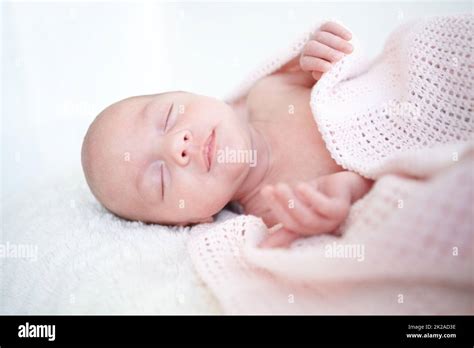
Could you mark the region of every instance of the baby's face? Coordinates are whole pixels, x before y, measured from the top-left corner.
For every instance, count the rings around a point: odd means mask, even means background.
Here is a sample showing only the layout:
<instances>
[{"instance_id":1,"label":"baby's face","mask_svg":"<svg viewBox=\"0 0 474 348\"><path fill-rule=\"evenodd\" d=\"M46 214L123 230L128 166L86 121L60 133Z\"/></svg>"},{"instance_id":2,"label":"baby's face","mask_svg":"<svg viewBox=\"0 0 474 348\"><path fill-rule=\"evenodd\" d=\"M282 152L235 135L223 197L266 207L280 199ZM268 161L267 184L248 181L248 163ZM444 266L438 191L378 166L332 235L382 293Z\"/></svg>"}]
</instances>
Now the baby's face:
<instances>
[{"instance_id":1,"label":"baby's face","mask_svg":"<svg viewBox=\"0 0 474 348\"><path fill-rule=\"evenodd\" d=\"M82 160L86 178L93 193L102 204L114 213L127 219L166 224L187 224L208 221L231 200L248 173L250 167L245 163L218 163L217 151L221 149L250 150L252 146L248 121L238 117L229 105L215 99L184 92L172 92L163 94L134 97L123 100L110 106L102 112L90 127L83 144Z\"/></svg>"}]
</instances>

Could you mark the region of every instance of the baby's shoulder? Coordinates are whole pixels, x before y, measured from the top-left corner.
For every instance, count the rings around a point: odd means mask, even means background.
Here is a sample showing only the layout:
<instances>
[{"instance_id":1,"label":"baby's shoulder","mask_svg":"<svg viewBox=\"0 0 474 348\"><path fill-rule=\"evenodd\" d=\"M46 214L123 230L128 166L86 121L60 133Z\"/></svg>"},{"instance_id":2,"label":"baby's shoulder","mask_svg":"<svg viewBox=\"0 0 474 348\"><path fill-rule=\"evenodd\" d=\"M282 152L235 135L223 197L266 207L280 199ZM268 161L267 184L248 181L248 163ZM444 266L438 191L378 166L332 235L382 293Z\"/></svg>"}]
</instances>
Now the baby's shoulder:
<instances>
[{"instance_id":1,"label":"baby's shoulder","mask_svg":"<svg viewBox=\"0 0 474 348\"><path fill-rule=\"evenodd\" d=\"M286 90L291 87L286 83L286 80L284 74L277 73L270 75L266 76L256 81L249 90L248 94L248 98L252 98L257 99L263 97L267 97Z\"/></svg>"},{"instance_id":2,"label":"baby's shoulder","mask_svg":"<svg viewBox=\"0 0 474 348\"><path fill-rule=\"evenodd\" d=\"M301 102L308 103L304 97L310 89L295 83L295 75L288 73L274 73L257 81L249 90L246 103L250 114L259 119L270 117L273 118L278 114L278 110L287 110L288 105Z\"/></svg>"},{"instance_id":3,"label":"baby's shoulder","mask_svg":"<svg viewBox=\"0 0 474 348\"><path fill-rule=\"evenodd\" d=\"M267 103L271 101L275 101L290 93L293 93L295 86L289 83L288 75L284 73L277 73L264 77L255 82L249 90L247 98L247 104L254 104Z\"/></svg>"}]
</instances>

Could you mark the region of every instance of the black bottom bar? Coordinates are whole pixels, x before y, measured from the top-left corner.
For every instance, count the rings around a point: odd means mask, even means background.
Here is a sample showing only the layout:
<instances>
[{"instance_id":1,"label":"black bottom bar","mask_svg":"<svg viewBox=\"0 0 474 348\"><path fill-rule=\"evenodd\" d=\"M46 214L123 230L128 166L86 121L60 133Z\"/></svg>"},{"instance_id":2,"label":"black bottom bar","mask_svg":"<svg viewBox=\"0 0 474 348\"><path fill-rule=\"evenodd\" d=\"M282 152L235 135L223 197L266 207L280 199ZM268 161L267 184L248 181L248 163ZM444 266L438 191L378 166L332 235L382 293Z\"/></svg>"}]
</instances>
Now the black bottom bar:
<instances>
[{"instance_id":1,"label":"black bottom bar","mask_svg":"<svg viewBox=\"0 0 474 348\"><path fill-rule=\"evenodd\" d=\"M5 348L17 345L100 344L125 344L135 346L141 344L227 344L231 343L248 344L284 344L295 346L294 344L327 345L383 344L421 346L447 345L451 347L460 345L472 347L474 340L472 331L474 317L469 316L289 316L1 316L0 321L0 347Z\"/></svg>"}]
</instances>

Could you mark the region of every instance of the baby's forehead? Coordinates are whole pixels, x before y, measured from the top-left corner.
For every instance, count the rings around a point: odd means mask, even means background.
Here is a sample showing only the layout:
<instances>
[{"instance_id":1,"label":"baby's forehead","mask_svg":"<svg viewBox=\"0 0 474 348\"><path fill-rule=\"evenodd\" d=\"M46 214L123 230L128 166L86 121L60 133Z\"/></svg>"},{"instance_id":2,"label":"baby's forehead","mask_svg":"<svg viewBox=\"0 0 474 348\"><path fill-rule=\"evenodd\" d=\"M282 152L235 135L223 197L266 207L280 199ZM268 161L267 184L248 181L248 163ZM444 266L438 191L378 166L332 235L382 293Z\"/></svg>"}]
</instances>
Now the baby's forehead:
<instances>
[{"instance_id":1,"label":"baby's forehead","mask_svg":"<svg viewBox=\"0 0 474 348\"><path fill-rule=\"evenodd\" d=\"M146 103L148 101L153 97L146 95L144 96L136 96L124 99L114 103L103 111L108 115L121 114L125 113L130 116L130 111L132 111L143 107Z\"/></svg>"},{"instance_id":2,"label":"baby's forehead","mask_svg":"<svg viewBox=\"0 0 474 348\"><path fill-rule=\"evenodd\" d=\"M103 111L106 113L119 113L126 112L127 114L134 109L143 108L151 99L162 98L165 100L169 97L178 96L185 96L191 94L184 91L168 91L160 93L144 95L134 96L126 98L112 104L106 109Z\"/></svg>"},{"instance_id":3,"label":"baby's forehead","mask_svg":"<svg viewBox=\"0 0 474 348\"><path fill-rule=\"evenodd\" d=\"M146 104L144 99L140 97L134 97L121 100L108 106L97 115L90 128L90 133L94 135L94 139L97 136L101 137L117 130L128 123L134 121L135 117L140 114L140 112Z\"/></svg>"},{"instance_id":4,"label":"baby's forehead","mask_svg":"<svg viewBox=\"0 0 474 348\"><path fill-rule=\"evenodd\" d=\"M99 114L94 122L98 127L100 133L105 132L107 136L111 136L111 133L121 132L125 129L131 130L139 126L139 117L145 113L147 105L149 105L152 100L159 102L168 98L166 97L172 97L172 94L181 93L186 93L184 92L166 92L164 93L135 96L123 99L110 105Z\"/></svg>"}]
</instances>

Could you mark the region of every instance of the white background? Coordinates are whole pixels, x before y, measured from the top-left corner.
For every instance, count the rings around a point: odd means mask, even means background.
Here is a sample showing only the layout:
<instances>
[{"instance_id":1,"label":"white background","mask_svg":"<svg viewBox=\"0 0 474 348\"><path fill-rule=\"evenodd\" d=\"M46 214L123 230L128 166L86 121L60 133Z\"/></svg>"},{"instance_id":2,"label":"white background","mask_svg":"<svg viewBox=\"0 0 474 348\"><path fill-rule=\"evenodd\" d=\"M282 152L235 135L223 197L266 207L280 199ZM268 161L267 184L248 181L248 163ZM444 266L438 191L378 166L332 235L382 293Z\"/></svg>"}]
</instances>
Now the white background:
<instances>
[{"instance_id":1,"label":"white background","mask_svg":"<svg viewBox=\"0 0 474 348\"><path fill-rule=\"evenodd\" d=\"M370 55L376 54L381 48L388 33L404 20L425 15L472 12L472 2L372 2L292 3L288 2L242 3L187 3L183 2L159 3L140 1L114 3L113 2L3 2L1 19L2 41L1 53L2 73L1 145L2 205L7 204L18 194L63 177L81 177L80 148L86 129L97 113L114 101L133 95L157 93L167 90L185 90L217 97L224 96L258 63L277 50L285 46L318 19L336 18L344 22L362 42Z\"/></svg>"}]
</instances>

